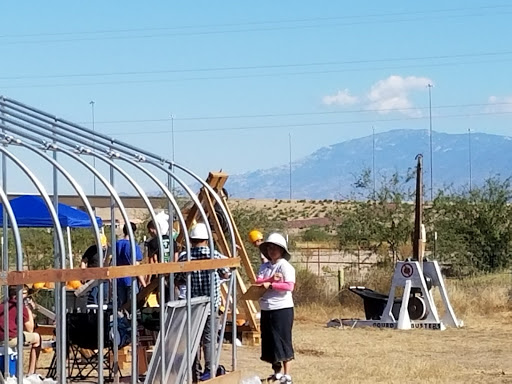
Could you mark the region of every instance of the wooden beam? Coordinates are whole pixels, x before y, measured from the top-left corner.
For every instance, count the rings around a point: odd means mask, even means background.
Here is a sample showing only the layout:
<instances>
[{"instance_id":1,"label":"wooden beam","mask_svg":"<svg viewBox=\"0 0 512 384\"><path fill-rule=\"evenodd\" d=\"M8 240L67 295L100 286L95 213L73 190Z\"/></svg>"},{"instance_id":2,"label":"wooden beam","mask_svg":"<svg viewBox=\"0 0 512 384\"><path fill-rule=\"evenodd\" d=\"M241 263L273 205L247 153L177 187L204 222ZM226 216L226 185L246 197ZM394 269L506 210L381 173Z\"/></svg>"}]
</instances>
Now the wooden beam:
<instances>
[{"instance_id":1,"label":"wooden beam","mask_svg":"<svg viewBox=\"0 0 512 384\"><path fill-rule=\"evenodd\" d=\"M223 268L232 268L240 266L240 260L237 258L229 259L213 259L184 262L162 263L110 267L78 269L56 269L44 270L22 271L12 271L8 273L7 280L8 285L17 285L32 284L38 282L65 282L75 280L97 280L95 279L107 280L124 277L134 277L148 275L155 275L216 269Z\"/></svg>"},{"instance_id":2,"label":"wooden beam","mask_svg":"<svg viewBox=\"0 0 512 384\"><path fill-rule=\"evenodd\" d=\"M251 284L254 284L256 280L256 276L251 263L238 229L235 224L234 219L228 204L226 202L226 196L221 192L221 196L223 199L225 208L227 212L228 216L228 220L230 220L233 226L234 232L235 241L239 248L237 254L240 258L243 266L245 270Z\"/></svg>"}]
</instances>

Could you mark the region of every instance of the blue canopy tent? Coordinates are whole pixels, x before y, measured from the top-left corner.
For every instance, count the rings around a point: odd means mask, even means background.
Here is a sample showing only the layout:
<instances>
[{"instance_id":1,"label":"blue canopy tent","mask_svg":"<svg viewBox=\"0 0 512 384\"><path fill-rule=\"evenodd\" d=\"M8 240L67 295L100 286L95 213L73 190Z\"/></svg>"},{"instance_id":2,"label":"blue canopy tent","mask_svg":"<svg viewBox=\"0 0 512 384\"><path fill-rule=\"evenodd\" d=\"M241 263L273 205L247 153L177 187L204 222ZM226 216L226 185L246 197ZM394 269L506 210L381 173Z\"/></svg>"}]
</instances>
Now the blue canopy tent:
<instances>
[{"instance_id":1,"label":"blue canopy tent","mask_svg":"<svg viewBox=\"0 0 512 384\"><path fill-rule=\"evenodd\" d=\"M45 202L40 196L34 195L24 195L9 201L19 227L37 227L42 228L53 227L54 223ZM68 241L68 249L70 260L70 267L73 267L72 262L71 241L70 228L88 228L92 226L91 220L86 212L77 209L62 203L58 203L58 217L61 226L67 229ZM96 217L96 222L100 228L103 224L101 218ZM0 227L3 223L3 218L0 214ZM0 204L0 210L4 210L2 204Z\"/></svg>"}]
</instances>

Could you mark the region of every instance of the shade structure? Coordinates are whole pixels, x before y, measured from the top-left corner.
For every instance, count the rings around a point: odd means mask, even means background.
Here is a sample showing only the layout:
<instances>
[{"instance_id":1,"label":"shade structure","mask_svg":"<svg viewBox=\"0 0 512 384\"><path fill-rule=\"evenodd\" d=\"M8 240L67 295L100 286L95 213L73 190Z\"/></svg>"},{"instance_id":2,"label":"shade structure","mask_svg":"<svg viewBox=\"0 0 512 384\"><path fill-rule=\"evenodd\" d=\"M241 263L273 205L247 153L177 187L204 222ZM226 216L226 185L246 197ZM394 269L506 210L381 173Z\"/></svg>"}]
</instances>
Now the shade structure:
<instances>
[{"instance_id":1,"label":"shade structure","mask_svg":"<svg viewBox=\"0 0 512 384\"><path fill-rule=\"evenodd\" d=\"M53 227L54 224L47 206L42 198L36 195L24 195L9 201L19 227ZM65 204L59 202L58 207L58 216L61 227L74 228L87 228L92 226L91 220L86 212L77 209ZM103 224L101 218L96 217L97 224L101 227ZM3 218L0 214L0 227L3 223ZM4 209L1 203L0 205L0 210Z\"/></svg>"}]
</instances>

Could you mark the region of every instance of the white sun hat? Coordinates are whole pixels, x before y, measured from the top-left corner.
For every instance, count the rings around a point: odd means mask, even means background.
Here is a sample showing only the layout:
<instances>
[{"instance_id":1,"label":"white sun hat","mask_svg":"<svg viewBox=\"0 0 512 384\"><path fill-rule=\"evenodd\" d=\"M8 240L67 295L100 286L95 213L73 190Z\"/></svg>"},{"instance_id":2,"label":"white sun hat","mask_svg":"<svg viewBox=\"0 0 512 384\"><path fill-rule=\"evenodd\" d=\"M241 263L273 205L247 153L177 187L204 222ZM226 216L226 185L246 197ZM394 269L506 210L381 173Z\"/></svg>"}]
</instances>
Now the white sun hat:
<instances>
[{"instance_id":1,"label":"white sun hat","mask_svg":"<svg viewBox=\"0 0 512 384\"><path fill-rule=\"evenodd\" d=\"M280 247L284 250L283 258L284 258L289 261L291 256L288 251L286 239L280 234L278 233L272 233L267 237L266 241L261 244L260 244L259 248L261 252L266 258L270 260L268 253L268 247L271 243Z\"/></svg>"},{"instance_id":2,"label":"white sun hat","mask_svg":"<svg viewBox=\"0 0 512 384\"><path fill-rule=\"evenodd\" d=\"M197 223L196 225L191 228L189 235L190 239L197 240L206 240L209 238L207 229L206 224L202 223Z\"/></svg>"}]
</instances>

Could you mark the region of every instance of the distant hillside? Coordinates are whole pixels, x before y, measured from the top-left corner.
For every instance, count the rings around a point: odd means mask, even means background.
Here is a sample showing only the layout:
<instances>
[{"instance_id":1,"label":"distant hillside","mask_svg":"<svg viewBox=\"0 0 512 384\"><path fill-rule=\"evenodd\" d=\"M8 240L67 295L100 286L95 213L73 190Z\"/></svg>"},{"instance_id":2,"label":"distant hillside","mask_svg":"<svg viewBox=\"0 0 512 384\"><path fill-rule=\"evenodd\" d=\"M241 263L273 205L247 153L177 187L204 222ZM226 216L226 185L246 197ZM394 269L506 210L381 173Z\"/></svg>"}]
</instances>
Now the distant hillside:
<instances>
[{"instance_id":1,"label":"distant hillside","mask_svg":"<svg viewBox=\"0 0 512 384\"><path fill-rule=\"evenodd\" d=\"M361 138L347 141L321 148L312 154L292 164L292 190L294 199L327 199L345 197L350 195L355 178L365 168L372 168L372 135ZM389 175L396 171L403 172L415 165L415 156L419 153L424 154L425 184L429 186L430 176L429 135L427 130L394 130L375 135L376 146L375 154L377 181L381 175ZM469 143L467 134L450 134L433 132L434 189L449 185L460 187L469 184ZM478 133L471 133L472 169L472 182L477 185L490 176L499 174L503 177L509 177L512 173L510 166L512 162L512 137ZM287 164L279 167L258 170L240 175L231 175L226 186L232 196L242 198L274 198L285 199L289 197L289 166Z\"/></svg>"}]
</instances>

